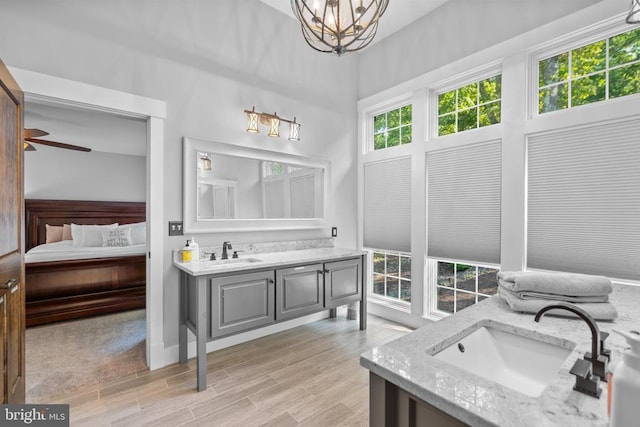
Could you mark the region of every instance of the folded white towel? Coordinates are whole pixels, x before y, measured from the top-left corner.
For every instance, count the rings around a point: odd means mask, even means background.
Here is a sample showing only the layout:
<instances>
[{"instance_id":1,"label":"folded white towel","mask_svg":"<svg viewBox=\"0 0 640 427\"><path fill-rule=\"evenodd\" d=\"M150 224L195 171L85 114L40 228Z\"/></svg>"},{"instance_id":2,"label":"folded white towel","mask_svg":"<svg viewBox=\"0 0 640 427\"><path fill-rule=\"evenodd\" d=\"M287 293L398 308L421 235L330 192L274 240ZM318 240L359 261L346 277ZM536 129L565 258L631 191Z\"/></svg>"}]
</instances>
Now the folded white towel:
<instances>
[{"instance_id":1,"label":"folded white towel","mask_svg":"<svg viewBox=\"0 0 640 427\"><path fill-rule=\"evenodd\" d=\"M514 283L506 282L499 278L499 287L505 290L505 292L509 292L518 298L526 300L529 299L540 299L554 301L562 301L576 303L601 303L609 301L609 295L579 296L555 294L531 291L523 291L515 292L510 290Z\"/></svg>"},{"instance_id":2,"label":"folded white towel","mask_svg":"<svg viewBox=\"0 0 640 427\"><path fill-rule=\"evenodd\" d=\"M603 276L598 276L567 273L529 272L507 271L500 271L497 275L504 283L504 287L514 292L529 291L551 294L576 296L598 296L607 295L612 292L612 285L610 280Z\"/></svg>"},{"instance_id":3,"label":"folded white towel","mask_svg":"<svg viewBox=\"0 0 640 427\"><path fill-rule=\"evenodd\" d=\"M498 293L501 299L507 303L511 310L518 312L531 313L537 313L540 309L553 303L553 301L537 299L522 300L518 298L514 295L503 288L499 286ZM591 315L595 320L605 320L610 321L616 319L618 315L617 311L611 303L577 303L575 305L583 309ZM577 317L576 315L566 310L550 310L547 314L556 316L567 317Z\"/></svg>"}]
</instances>

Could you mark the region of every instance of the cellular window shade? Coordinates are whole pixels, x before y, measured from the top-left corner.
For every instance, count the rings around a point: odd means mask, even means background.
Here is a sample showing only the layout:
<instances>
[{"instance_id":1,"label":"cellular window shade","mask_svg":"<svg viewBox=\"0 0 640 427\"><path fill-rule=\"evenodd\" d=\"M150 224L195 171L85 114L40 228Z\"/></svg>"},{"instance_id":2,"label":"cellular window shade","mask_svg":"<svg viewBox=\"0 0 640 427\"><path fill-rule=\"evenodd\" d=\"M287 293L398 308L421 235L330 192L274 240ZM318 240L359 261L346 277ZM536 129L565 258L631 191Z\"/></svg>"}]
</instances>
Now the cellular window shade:
<instances>
[{"instance_id":1,"label":"cellular window shade","mask_svg":"<svg viewBox=\"0 0 640 427\"><path fill-rule=\"evenodd\" d=\"M428 257L500 264L501 202L501 142L497 142L477 144L454 149L431 152L427 154L428 228Z\"/></svg>"},{"instance_id":2,"label":"cellular window shade","mask_svg":"<svg viewBox=\"0 0 640 427\"><path fill-rule=\"evenodd\" d=\"M391 160L365 164L364 169L364 247L406 252L411 252L411 158L401 158Z\"/></svg>"},{"instance_id":3,"label":"cellular window shade","mask_svg":"<svg viewBox=\"0 0 640 427\"><path fill-rule=\"evenodd\" d=\"M528 139L528 198L527 265L532 268L602 275L614 278L640 280L640 140L640 119L632 120L532 136Z\"/></svg>"}]
</instances>

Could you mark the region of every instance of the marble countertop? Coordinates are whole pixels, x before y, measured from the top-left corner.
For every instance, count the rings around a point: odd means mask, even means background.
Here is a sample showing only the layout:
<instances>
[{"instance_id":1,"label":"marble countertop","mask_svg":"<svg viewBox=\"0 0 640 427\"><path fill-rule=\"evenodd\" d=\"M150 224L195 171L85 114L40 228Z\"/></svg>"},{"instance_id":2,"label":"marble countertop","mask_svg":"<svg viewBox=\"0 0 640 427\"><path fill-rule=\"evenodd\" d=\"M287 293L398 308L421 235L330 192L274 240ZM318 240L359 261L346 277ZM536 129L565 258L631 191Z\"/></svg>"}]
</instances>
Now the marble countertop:
<instances>
[{"instance_id":1,"label":"marble countertop","mask_svg":"<svg viewBox=\"0 0 640 427\"><path fill-rule=\"evenodd\" d=\"M211 274L221 274L235 272L246 272L294 264L305 264L335 260L360 256L365 252L352 249L336 248L315 248L313 249L296 250L265 253L253 253L249 255L242 255L237 260L229 259L227 264L223 261L218 261L200 260L183 263L178 261L176 256L174 256L174 265L178 268L193 276L199 276ZM243 262L243 260L258 260L254 262Z\"/></svg>"},{"instance_id":2,"label":"marble countertop","mask_svg":"<svg viewBox=\"0 0 640 427\"><path fill-rule=\"evenodd\" d=\"M608 426L607 405L607 383L601 382L602 392L600 400L572 390L576 379L569 372L575 361L591 349L591 332L583 320L546 316L536 323L533 314L513 313L504 302L497 297L492 297L435 323L427 325L405 336L364 353L361 357L361 365L381 377L395 384L445 412L473 426ZM555 337L555 341L564 340L575 347L562 365L558 377L537 397L530 397L436 359L430 356L466 335L476 323L485 319L509 325L526 333L537 333ZM627 331L640 329L640 287L615 284L611 300L620 314L615 322L598 322L600 330L611 333L604 345L610 349L612 362L621 360L623 351L627 347L624 339L611 331L615 329Z\"/></svg>"}]
</instances>

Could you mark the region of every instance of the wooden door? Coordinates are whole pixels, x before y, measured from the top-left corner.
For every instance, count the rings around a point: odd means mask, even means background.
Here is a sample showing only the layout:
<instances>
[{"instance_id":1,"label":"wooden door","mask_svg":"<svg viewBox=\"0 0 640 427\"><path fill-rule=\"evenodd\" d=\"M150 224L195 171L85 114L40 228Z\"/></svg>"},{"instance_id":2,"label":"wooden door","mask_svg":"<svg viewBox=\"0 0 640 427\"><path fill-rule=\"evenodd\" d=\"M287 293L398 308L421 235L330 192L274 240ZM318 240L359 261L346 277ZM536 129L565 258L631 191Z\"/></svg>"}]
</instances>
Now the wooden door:
<instances>
[{"instance_id":1,"label":"wooden door","mask_svg":"<svg viewBox=\"0 0 640 427\"><path fill-rule=\"evenodd\" d=\"M2 303L0 310L0 353L2 353L2 386L0 386L0 403L25 403L25 379L24 346L25 328L24 269L23 250L24 244L23 223L23 164L22 117L23 93L0 59L0 296Z\"/></svg>"}]
</instances>

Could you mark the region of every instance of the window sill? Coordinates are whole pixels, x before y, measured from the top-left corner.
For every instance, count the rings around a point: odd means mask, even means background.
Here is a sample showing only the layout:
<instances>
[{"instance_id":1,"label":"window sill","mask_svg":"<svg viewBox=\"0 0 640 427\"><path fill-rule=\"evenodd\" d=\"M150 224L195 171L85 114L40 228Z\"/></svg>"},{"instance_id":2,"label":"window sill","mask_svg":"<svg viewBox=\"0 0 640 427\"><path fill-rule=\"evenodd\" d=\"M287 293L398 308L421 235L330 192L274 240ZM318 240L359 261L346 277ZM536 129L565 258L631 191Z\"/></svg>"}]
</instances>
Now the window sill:
<instances>
[{"instance_id":1,"label":"window sill","mask_svg":"<svg viewBox=\"0 0 640 427\"><path fill-rule=\"evenodd\" d=\"M370 314L413 328L418 328L432 322L416 314L412 314L410 305L391 301L376 297L375 295L369 294L367 301L367 312Z\"/></svg>"}]
</instances>

